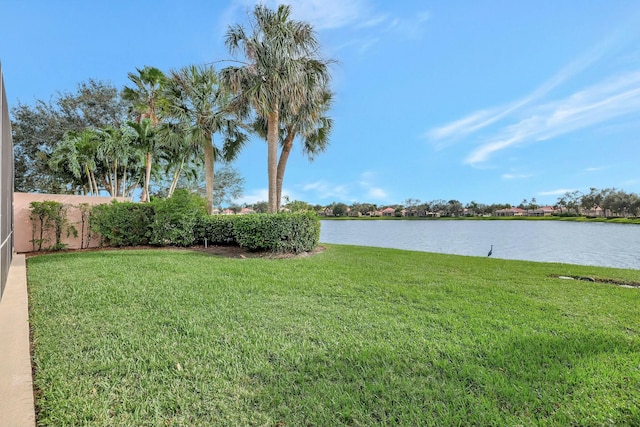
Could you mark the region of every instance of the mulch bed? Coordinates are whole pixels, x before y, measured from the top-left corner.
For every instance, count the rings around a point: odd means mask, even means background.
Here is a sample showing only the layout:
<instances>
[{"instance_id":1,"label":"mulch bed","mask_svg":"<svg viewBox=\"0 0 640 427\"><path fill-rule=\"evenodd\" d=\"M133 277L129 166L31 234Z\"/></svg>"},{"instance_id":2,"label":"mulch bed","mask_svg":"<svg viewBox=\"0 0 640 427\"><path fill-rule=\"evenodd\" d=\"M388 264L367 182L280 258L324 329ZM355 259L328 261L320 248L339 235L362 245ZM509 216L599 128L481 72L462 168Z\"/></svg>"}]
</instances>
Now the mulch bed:
<instances>
[{"instance_id":1,"label":"mulch bed","mask_svg":"<svg viewBox=\"0 0 640 427\"><path fill-rule=\"evenodd\" d=\"M326 249L322 246L317 246L312 252L292 253L282 253L249 251L236 245L223 246L211 245L205 248L203 244L186 248L178 247L137 246L129 247L110 247L78 249L69 249L61 251L42 251L28 252L24 253L26 258L45 254L60 253L90 252L120 250L156 250L183 251L187 250L201 252L212 255L233 258L245 259L246 258L266 258L270 259L297 258L313 255L323 252Z\"/></svg>"}]
</instances>

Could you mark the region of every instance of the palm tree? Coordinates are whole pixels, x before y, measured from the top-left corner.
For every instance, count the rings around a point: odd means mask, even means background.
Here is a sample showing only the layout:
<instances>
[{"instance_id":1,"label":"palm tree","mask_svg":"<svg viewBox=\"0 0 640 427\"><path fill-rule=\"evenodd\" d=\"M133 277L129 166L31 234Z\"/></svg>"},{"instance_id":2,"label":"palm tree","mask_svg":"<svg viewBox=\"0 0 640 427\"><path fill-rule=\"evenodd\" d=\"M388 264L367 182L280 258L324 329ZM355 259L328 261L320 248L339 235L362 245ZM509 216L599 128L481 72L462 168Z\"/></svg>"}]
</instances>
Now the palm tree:
<instances>
[{"instance_id":1,"label":"palm tree","mask_svg":"<svg viewBox=\"0 0 640 427\"><path fill-rule=\"evenodd\" d=\"M99 190L96 177L97 161L96 163L99 138L97 132L91 129L86 129L81 132L70 131L65 134L63 139L55 146L49 161L50 167L55 171L61 171L65 170L71 173L73 177L80 181L77 183L82 187L85 194L94 195L99 195ZM86 179L86 183L82 178L83 174Z\"/></svg>"},{"instance_id":2,"label":"palm tree","mask_svg":"<svg viewBox=\"0 0 640 427\"><path fill-rule=\"evenodd\" d=\"M135 84L135 88L125 87L123 91L123 98L131 102L133 106L133 111L136 115L136 121L140 126L144 120L148 120L151 127L153 128L157 127L160 121L161 111L166 105L166 101L162 96L162 90L166 82L166 77L162 71L154 67L147 66L142 69L136 69L139 74L131 73L128 74L129 79ZM147 139L145 145L149 149L145 154L145 172L142 196L140 201L145 202L149 201L149 185L151 178L151 171L153 158L157 153L151 150L157 148L157 144L153 144L151 139Z\"/></svg>"},{"instance_id":3,"label":"palm tree","mask_svg":"<svg viewBox=\"0 0 640 427\"><path fill-rule=\"evenodd\" d=\"M222 81L237 95L234 104L240 111L246 112L250 106L255 110L258 116L266 119L269 212L277 212L279 208L277 201L277 166L279 133L283 117L282 105L287 105L287 114L294 116L308 101L309 83L327 82L328 78L327 66L328 62L317 58L318 43L312 28L308 23L290 19L290 6L281 4L275 12L262 5L256 5L253 14L255 22L252 26L253 33L249 35L241 25L236 25L229 28L226 36L226 45L232 54L242 52L246 58L245 65L238 67L228 67L221 71Z\"/></svg>"},{"instance_id":4,"label":"palm tree","mask_svg":"<svg viewBox=\"0 0 640 427\"><path fill-rule=\"evenodd\" d=\"M145 118L140 121L142 122L128 121L127 124L134 130L134 138L132 142L133 146L145 153L145 158L144 162L145 166L143 189L141 200L143 202L149 202L149 185L151 177L152 153L158 153L158 147L156 135L156 129L152 124L150 118Z\"/></svg>"},{"instance_id":5,"label":"palm tree","mask_svg":"<svg viewBox=\"0 0 640 427\"><path fill-rule=\"evenodd\" d=\"M139 175L129 173L129 169L133 166L138 166L143 162L137 161L141 156L140 150L132 144L136 138L133 130L130 126L126 124L117 128L109 127L102 129L98 132L99 142L97 155L98 159L104 163L106 172L104 179L104 186L111 196L124 196L130 192L138 184L138 180L131 182L133 177Z\"/></svg>"},{"instance_id":6,"label":"palm tree","mask_svg":"<svg viewBox=\"0 0 640 427\"><path fill-rule=\"evenodd\" d=\"M188 132L185 133L185 129L184 124L172 120L163 123L159 130L161 138L164 142L159 158L165 167L165 174L171 174L171 182L167 193L167 197L171 197L177 187L181 176L185 173L191 178L197 175L197 169L201 168L202 164L202 147L192 140Z\"/></svg>"},{"instance_id":7,"label":"palm tree","mask_svg":"<svg viewBox=\"0 0 640 427\"><path fill-rule=\"evenodd\" d=\"M218 158L228 162L235 158L246 140L246 135L240 131L240 125L230 113L229 106L229 95L218 85L218 76L213 67L192 65L172 72L165 91L168 115L177 121L178 125L182 127L185 143L194 145L201 148L204 153L205 181L207 208L209 214L213 212L214 170L215 162ZM217 132L223 134L223 143L221 148L214 144L214 136Z\"/></svg>"},{"instance_id":8,"label":"palm tree","mask_svg":"<svg viewBox=\"0 0 640 427\"><path fill-rule=\"evenodd\" d=\"M285 114L283 119L281 149L277 167L277 206L281 206L282 189L287 162L296 137L302 138L303 152L312 162L316 155L325 150L329 143L329 136L333 123L332 119L325 115L331 106L332 96L331 92L327 90L322 90L310 98L296 114L291 115ZM281 109L286 112L286 105Z\"/></svg>"}]
</instances>

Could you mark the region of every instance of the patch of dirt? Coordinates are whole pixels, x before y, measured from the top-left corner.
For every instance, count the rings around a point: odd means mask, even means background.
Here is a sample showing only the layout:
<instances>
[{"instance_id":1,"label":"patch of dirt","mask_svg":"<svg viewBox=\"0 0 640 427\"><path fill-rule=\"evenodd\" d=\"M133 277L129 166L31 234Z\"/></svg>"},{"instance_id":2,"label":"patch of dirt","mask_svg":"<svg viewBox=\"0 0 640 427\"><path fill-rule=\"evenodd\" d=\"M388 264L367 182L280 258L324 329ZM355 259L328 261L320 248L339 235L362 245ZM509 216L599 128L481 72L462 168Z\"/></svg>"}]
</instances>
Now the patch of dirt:
<instances>
[{"instance_id":1,"label":"patch of dirt","mask_svg":"<svg viewBox=\"0 0 640 427\"><path fill-rule=\"evenodd\" d=\"M247 250L236 245L221 246L211 245L205 248L203 244L186 248L178 247L137 246L129 247L108 247L80 249L69 249L61 251L42 251L28 252L24 253L26 258L45 254L60 253L91 252L121 250L157 250L180 251L195 251L217 256L242 259L251 258L284 259L289 258L301 258L323 252L326 248L322 246L317 246L313 251L298 253L279 253L260 251L256 252Z\"/></svg>"},{"instance_id":2,"label":"patch of dirt","mask_svg":"<svg viewBox=\"0 0 640 427\"><path fill-rule=\"evenodd\" d=\"M611 284L623 287L632 288L636 288L640 289L640 283L638 282L629 281L614 279L594 277L584 276L558 275L552 275L550 277L568 280L579 280L593 282L604 283Z\"/></svg>"}]
</instances>

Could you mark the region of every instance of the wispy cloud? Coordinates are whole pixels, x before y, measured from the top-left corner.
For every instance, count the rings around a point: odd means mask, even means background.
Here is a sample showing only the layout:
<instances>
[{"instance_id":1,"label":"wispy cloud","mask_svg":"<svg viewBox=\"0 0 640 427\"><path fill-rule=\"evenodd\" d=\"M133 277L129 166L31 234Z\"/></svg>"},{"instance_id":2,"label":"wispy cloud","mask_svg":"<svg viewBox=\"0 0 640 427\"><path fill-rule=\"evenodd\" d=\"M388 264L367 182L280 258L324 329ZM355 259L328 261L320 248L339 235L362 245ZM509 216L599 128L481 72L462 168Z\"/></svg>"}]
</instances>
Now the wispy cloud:
<instances>
[{"instance_id":1,"label":"wispy cloud","mask_svg":"<svg viewBox=\"0 0 640 427\"><path fill-rule=\"evenodd\" d=\"M259 189L255 189L251 191L239 198L233 201L236 205L250 205L254 204L258 202L264 202L268 201L268 189L264 188ZM290 190L283 188L282 191L282 203L285 204L285 199L294 200L298 200L299 198L297 194Z\"/></svg>"},{"instance_id":2,"label":"wispy cloud","mask_svg":"<svg viewBox=\"0 0 640 427\"><path fill-rule=\"evenodd\" d=\"M502 175L501 178L506 180L523 179L529 178L533 176L532 174L518 174L506 173Z\"/></svg>"},{"instance_id":3,"label":"wispy cloud","mask_svg":"<svg viewBox=\"0 0 640 427\"><path fill-rule=\"evenodd\" d=\"M469 154L464 161L468 164L477 164L487 161L493 153L521 144L545 140L619 117L627 115L636 110L640 101L640 72L629 72L597 83L566 98L554 101L543 101L552 91L601 60L615 45L619 37L619 33L614 33L581 56L568 64L529 94L506 105L482 109L471 113L464 117L427 131L424 136L440 149L484 130L482 137L475 139L482 144ZM487 135L486 129L493 125L499 126L497 130Z\"/></svg>"},{"instance_id":4,"label":"wispy cloud","mask_svg":"<svg viewBox=\"0 0 640 427\"><path fill-rule=\"evenodd\" d=\"M370 47L374 45L383 33L396 35L409 40L421 38L431 15L428 11L420 11L408 17L399 17L377 10L370 0L297 0L293 2L285 0L234 0L223 14L220 21L220 27L226 29L238 14L249 12L257 4L262 4L274 9L281 4L291 4L292 18L311 23L315 30L321 31L348 28L352 31L351 37L356 37L365 40L366 48L359 49L360 53L366 52ZM350 46L354 43L344 43L341 47ZM362 46L359 41L358 47ZM372 29L375 33L371 34Z\"/></svg>"},{"instance_id":5,"label":"wispy cloud","mask_svg":"<svg viewBox=\"0 0 640 427\"><path fill-rule=\"evenodd\" d=\"M465 163L474 164L486 161L495 152L514 146L537 141L543 141L613 119L640 112L640 70L622 75L595 85L558 101L553 101L530 108L528 112L529 116L512 125L503 128L501 132L490 139L474 151L465 159Z\"/></svg>"},{"instance_id":6,"label":"wispy cloud","mask_svg":"<svg viewBox=\"0 0 640 427\"><path fill-rule=\"evenodd\" d=\"M577 191L577 189L573 189L561 188L562 189L558 189L547 191L542 191L537 193L537 195L542 196L555 196L562 195L576 191Z\"/></svg>"},{"instance_id":7,"label":"wispy cloud","mask_svg":"<svg viewBox=\"0 0 640 427\"><path fill-rule=\"evenodd\" d=\"M323 180L316 181L302 186L301 189L308 194L302 197L308 199L319 199L331 201L354 202L360 200L364 200L376 202L385 202L389 200L389 192L377 184L377 174L374 172L367 171L360 174L356 180L345 182L338 184L329 181Z\"/></svg>"},{"instance_id":8,"label":"wispy cloud","mask_svg":"<svg viewBox=\"0 0 640 427\"><path fill-rule=\"evenodd\" d=\"M599 171L604 170L607 168L605 167L589 167L584 170L584 171L590 173Z\"/></svg>"},{"instance_id":9,"label":"wispy cloud","mask_svg":"<svg viewBox=\"0 0 640 427\"><path fill-rule=\"evenodd\" d=\"M360 178L358 183L361 189L364 190L366 197L370 200L378 202L384 202L388 200L389 196L387 191L378 186L377 182L378 180L377 173L370 171L366 171L360 174Z\"/></svg>"},{"instance_id":10,"label":"wispy cloud","mask_svg":"<svg viewBox=\"0 0 640 427\"><path fill-rule=\"evenodd\" d=\"M343 184L336 184L322 180L307 184L302 187L303 191L315 193L315 197L323 199L350 200L349 191L347 186Z\"/></svg>"},{"instance_id":11,"label":"wispy cloud","mask_svg":"<svg viewBox=\"0 0 640 427\"><path fill-rule=\"evenodd\" d=\"M564 67L557 73L529 94L528 95L505 106L495 107L474 112L463 118L442 126L433 129L427 132L426 136L431 139L436 141L449 138L454 139L459 139L482 129L516 112L526 106L548 94L551 91L598 60L606 52L606 48L610 43L609 39L594 48L584 55Z\"/></svg>"},{"instance_id":12,"label":"wispy cloud","mask_svg":"<svg viewBox=\"0 0 640 427\"><path fill-rule=\"evenodd\" d=\"M227 15L232 15L238 12L250 11L257 4L263 4L268 7L273 9L277 8L279 4L291 4L292 6L291 11L293 18L311 23L316 30L336 29L351 25L355 25L365 19L364 22L370 25L377 25L376 20L383 20L382 17L373 15L369 12L370 8L368 4L368 0L353 0L349 1L337 0L298 0L292 4L291 1L275 0L235 0L227 10Z\"/></svg>"}]
</instances>

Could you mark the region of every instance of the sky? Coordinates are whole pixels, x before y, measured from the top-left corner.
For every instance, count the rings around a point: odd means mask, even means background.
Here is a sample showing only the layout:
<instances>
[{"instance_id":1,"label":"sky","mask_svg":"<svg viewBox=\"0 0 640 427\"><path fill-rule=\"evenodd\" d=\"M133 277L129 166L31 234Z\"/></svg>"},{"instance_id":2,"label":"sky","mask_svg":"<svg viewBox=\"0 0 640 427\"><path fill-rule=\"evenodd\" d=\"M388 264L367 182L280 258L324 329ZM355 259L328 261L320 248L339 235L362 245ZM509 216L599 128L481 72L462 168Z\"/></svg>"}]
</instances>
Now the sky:
<instances>
[{"instance_id":1,"label":"sky","mask_svg":"<svg viewBox=\"0 0 640 427\"><path fill-rule=\"evenodd\" d=\"M335 121L328 150L309 162L298 144L290 156L282 190L291 199L317 204L368 202L381 206L402 203L407 199L514 204L535 198L538 204L554 204L565 192L612 188L640 194L640 0L486 0L482 1L380 0L290 0L293 18L313 24L324 58L336 60L331 69L334 103L329 115ZM148 65L167 71L192 64L212 63L221 69L235 59L225 48L224 35L231 24L247 25L256 0L0 0L0 56L9 106L53 99L59 92L74 92L79 83L95 78L122 87L130 83L126 74ZM266 143L255 136L233 165L245 180L244 197L237 203L267 201ZM262 3L274 9L281 1L267 0Z\"/></svg>"}]
</instances>

